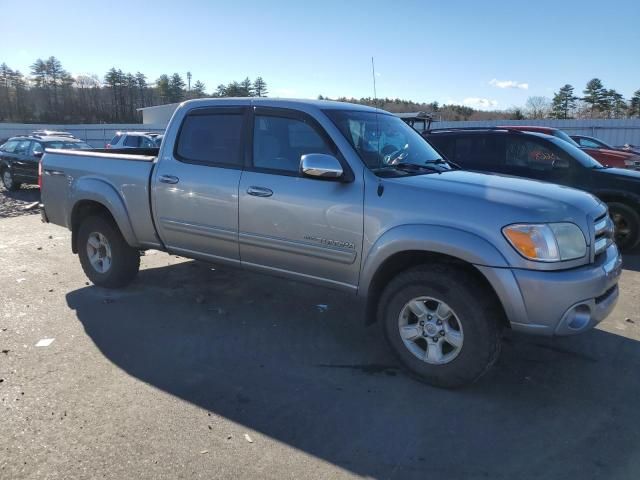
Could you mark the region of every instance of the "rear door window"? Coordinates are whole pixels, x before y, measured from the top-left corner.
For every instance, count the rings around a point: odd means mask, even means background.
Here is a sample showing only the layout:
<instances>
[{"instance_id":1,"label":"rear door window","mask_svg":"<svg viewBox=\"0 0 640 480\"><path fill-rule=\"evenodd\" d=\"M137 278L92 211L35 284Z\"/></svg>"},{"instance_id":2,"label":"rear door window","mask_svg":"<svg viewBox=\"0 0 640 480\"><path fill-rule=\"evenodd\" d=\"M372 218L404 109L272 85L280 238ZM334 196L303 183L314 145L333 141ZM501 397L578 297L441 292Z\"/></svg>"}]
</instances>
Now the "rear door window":
<instances>
[{"instance_id":1,"label":"rear door window","mask_svg":"<svg viewBox=\"0 0 640 480\"><path fill-rule=\"evenodd\" d=\"M549 171L555 168L569 168L569 161L565 158L563 158L551 148L537 142L520 137L510 137L507 139L506 148L506 164L510 167L518 167L536 171Z\"/></svg>"},{"instance_id":2,"label":"rear door window","mask_svg":"<svg viewBox=\"0 0 640 480\"><path fill-rule=\"evenodd\" d=\"M180 130L175 152L176 158L181 161L191 163L196 163L205 165L241 168L243 160L242 151L242 137L244 117L243 113L220 112L204 113L195 112L185 117Z\"/></svg>"},{"instance_id":3,"label":"rear door window","mask_svg":"<svg viewBox=\"0 0 640 480\"><path fill-rule=\"evenodd\" d=\"M141 137L132 135L127 135L124 142L124 146L136 148L139 146Z\"/></svg>"},{"instance_id":4,"label":"rear door window","mask_svg":"<svg viewBox=\"0 0 640 480\"><path fill-rule=\"evenodd\" d=\"M19 155L27 155L29 151L30 147L31 141L27 140L24 140L19 142L15 149L14 153L18 154Z\"/></svg>"},{"instance_id":5,"label":"rear door window","mask_svg":"<svg viewBox=\"0 0 640 480\"><path fill-rule=\"evenodd\" d=\"M455 146L451 160L466 168L480 170L499 171L504 165L504 144L502 136L496 135L475 134L471 135L457 137L455 141Z\"/></svg>"},{"instance_id":6,"label":"rear door window","mask_svg":"<svg viewBox=\"0 0 640 480\"><path fill-rule=\"evenodd\" d=\"M43 153L43 148L41 142L37 142L33 141L29 153L30 156L35 156L35 155Z\"/></svg>"}]
</instances>

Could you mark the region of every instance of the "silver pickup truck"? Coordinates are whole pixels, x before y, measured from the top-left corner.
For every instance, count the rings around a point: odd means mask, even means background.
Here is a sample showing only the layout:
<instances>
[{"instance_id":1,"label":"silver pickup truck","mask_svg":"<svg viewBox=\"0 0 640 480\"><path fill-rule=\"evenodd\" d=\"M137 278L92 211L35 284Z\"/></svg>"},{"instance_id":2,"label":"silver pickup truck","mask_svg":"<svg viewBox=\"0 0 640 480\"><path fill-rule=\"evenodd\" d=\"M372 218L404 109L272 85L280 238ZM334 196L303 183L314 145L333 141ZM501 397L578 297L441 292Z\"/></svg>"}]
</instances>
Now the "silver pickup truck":
<instances>
[{"instance_id":1,"label":"silver pickup truck","mask_svg":"<svg viewBox=\"0 0 640 480\"><path fill-rule=\"evenodd\" d=\"M613 227L605 205L588 193L547 183L468 172L442 160L430 144L397 117L380 110L337 102L258 99L204 99L185 102L176 110L157 155L135 151L126 153L46 151L41 164L43 219L72 230L72 247L89 279L99 286L115 288L127 285L137 274L141 249L158 249L195 259L269 273L350 292L358 298L367 323L378 322L392 350L409 370L435 386L455 387L477 380L498 359L503 328L539 335L566 335L589 330L609 314L617 301L621 259L612 237Z\"/></svg>"}]
</instances>

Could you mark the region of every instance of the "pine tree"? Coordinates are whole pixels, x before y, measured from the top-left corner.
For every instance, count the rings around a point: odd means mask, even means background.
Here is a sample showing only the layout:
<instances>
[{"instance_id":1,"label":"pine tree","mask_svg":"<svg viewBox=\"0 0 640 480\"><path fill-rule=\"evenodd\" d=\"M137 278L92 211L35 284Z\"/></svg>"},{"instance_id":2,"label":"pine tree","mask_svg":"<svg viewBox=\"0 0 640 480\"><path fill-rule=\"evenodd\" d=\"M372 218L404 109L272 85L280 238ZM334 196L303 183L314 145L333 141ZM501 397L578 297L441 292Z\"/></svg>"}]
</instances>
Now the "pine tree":
<instances>
[{"instance_id":1,"label":"pine tree","mask_svg":"<svg viewBox=\"0 0 640 480\"><path fill-rule=\"evenodd\" d=\"M223 84L219 84L216 89L215 93L214 94L215 97L226 97L227 95L227 90L225 85Z\"/></svg>"},{"instance_id":2,"label":"pine tree","mask_svg":"<svg viewBox=\"0 0 640 480\"><path fill-rule=\"evenodd\" d=\"M156 81L156 88L158 95L161 104L170 102L170 90L169 85L170 81L168 75L162 74Z\"/></svg>"},{"instance_id":3,"label":"pine tree","mask_svg":"<svg viewBox=\"0 0 640 480\"><path fill-rule=\"evenodd\" d=\"M574 94L574 87L566 83L556 94L555 92L552 102L552 117L558 119L567 119L571 118L570 113L576 107L576 103L578 99Z\"/></svg>"},{"instance_id":4,"label":"pine tree","mask_svg":"<svg viewBox=\"0 0 640 480\"><path fill-rule=\"evenodd\" d=\"M204 83L199 80L195 82L191 91L191 96L194 98L201 98L206 96L205 88L206 88Z\"/></svg>"},{"instance_id":5,"label":"pine tree","mask_svg":"<svg viewBox=\"0 0 640 480\"><path fill-rule=\"evenodd\" d=\"M254 92L253 85L249 77L246 77L240 84L239 96L246 97L254 96Z\"/></svg>"},{"instance_id":6,"label":"pine tree","mask_svg":"<svg viewBox=\"0 0 640 480\"><path fill-rule=\"evenodd\" d=\"M268 92L266 83L261 76L260 76L255 79L255 80L253 84L253 89L255 96L259 97L263 97L267 96Z\"/></svg>"},{"instance_id":7,"label":"pine tree","mask_svg":"<svg viewBox=\"0 0 640 480\"><path fill-rule=\"evenodd\" d=\"M629 108L629 115L633 117L633 116L640 117L640 89L635 91L630 101Z\"/></svg>"},{"instance_id":8,"label":"pine tree","mask_svg":"<svg viewBox=\"0 0 640 480\"><path fill-rule=\"evenodd\" d=\"M602 111L606 104L605 97L605 90L601 80L597 78L593 78L588 82L584 91L583 90L584 96L582 100L590 106L590 115L593 119L595 113L598 111Z\"/></svg>"},{"instance_id":9,"label":"pine tree","mask_svg":"<svg viewBox=\"0 0 640 480\"><path fill-rule=\"evenodd\" d=\"M181 76L177 73L175 73L170 77L168 86L169 92L169 102L179 102L183 100L185 92L185 83Z\"/></svg>"}]
</instances>

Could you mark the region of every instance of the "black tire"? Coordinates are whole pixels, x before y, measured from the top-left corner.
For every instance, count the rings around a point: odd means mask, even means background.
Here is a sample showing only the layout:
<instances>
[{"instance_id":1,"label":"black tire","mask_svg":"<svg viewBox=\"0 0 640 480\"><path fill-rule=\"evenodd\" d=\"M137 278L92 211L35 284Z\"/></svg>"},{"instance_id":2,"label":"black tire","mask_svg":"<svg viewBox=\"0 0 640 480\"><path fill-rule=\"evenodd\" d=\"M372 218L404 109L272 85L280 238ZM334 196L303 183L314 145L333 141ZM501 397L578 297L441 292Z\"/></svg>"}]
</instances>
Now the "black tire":
<instances>
[{"instance_id":1,"label":"black tire","mask_svg":"<svg viewBox=\"0 0 640 480\"><path fill-rule=\"evenodd\" d=\"M128 245L116 224L111 219L104 216L88 216L80 225L77 236L77 249L82 267L87 277L96 285L108 288L120 288L129 284L136 276L139 270L140 260L140 254L138 250ZM89 238L94 232L105 236L110 246L111 260L110 267L104 272L100 272L92 265L87 248Z\"/></svg>"},{"instance_id":2,"label":"black tire","mask_svg":"<svg viewBox=\"0 0 640 480\"><path fill-rule=\"evenodd\" d=\"M12 171L8 168L2 171L2 182L5 189L11 191L15 191L21 188L21 182L16 182L13 176Z\"/></svg>"},{"instance_id":3,"label":"black tire","mask_svg":"<svg viewBox=\"0 0 640 480\"><path fill-rule=\"evenodd\" d=\"M628 252L640 243L640 216L636 210L627 204L618 202L608 202L609 213L614 222L616 228L615 241L619 248L623 252ZM625 235L621 235L620 231L623 227L625 231Z\"/></svg>"},{"instance_id":4,"label":"black tire","mask_svg":"<svg viewBox=\"0 0 640 480\"><path fill-rule=\"evenodd\" d=\"M476 381L489 370L499 357L503 320L502 310L495 297L485 286L477 281L475 275L455 266L440 264L421 266L402 272L389 283L381 295L378 310L378 320L381 324L384 335L392 350L407 369L421 380L436 387L453 388L464 386ZM428 363L414 355L404 343L400 335L399 326L399 317L403 308L411 300L422 296L436 298L447 304L453 311L464 332L463 343L456 357L446 363L438 365Z\"/></svg>"}]
</instances>

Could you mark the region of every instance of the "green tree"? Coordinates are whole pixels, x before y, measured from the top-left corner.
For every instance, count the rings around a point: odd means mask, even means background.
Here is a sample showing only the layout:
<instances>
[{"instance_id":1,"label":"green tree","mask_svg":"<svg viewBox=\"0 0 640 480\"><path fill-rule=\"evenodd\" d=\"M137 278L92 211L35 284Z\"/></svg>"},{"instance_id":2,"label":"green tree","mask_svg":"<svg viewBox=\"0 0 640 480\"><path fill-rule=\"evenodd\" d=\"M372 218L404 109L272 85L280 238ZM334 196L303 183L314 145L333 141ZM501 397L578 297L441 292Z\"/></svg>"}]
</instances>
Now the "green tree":
<instances>
[{"instance_id":1,"label":"green tree","mask_svg":"<svg viewBox=\"0 0 640 480\"><path fill-rule=\"evenodd\" d=\"M243 94L244 92L243 88L241 86L237 81L234 81L230 83L225 87L225 95L223 96L230 97L240 97L247 96Z\"/></svg>"},{"instance_id":2,"label":"green tree","mask_svg":"<svg viewBox=\"0 0 640 480\"><path fill-rule=\"evenodd\" d=\"M185 92L185 83L181 76L177 73L175 73L170 77L168 86L169 90L169 102L179 102L183 100Z\"/></svg>"},{"instance_id":3,"label":"green tree","mask_svg":"<svg viewBox=\"0 0 640 480\"><path fill-rule=\"evenodd\" d=\"M214 94L215 97L226 97L227 95L226 89L226 85L222 84L219 84L216 89L216 90Z\"/></svg>"},{"instance_id":4,"label":"green tree","mask_svg":"<svg viewBox=\"0 0 640 480\"><path fill-rule=\"evenodd\" d=\"M628 107L626 103L622 94L613 89L611 89L606 91L605 98L606 111L608 117L619 118L623 118L625 114Z\"/></svg>"},{"instance_id":5,"label":"green tree","mask_svg":"<svg viewBox=\"0 0 640 480\"><path fill-rule=\"evenodd\" d=\"M169 88L170 80L167 74L162 74L156 81L156 88L160 103L170 103L170 86Z\"/></svg>"},{"instance_id":6,"label":"green tree","mask_svg":"<svg viewBox=\"0 0 640 480\"><path fill-rule=\"evenodd\" d=\"M191 92L191 96L194 98L201 98L206 96L205 88L206 88L204 83L198 80L199 81L196 81Z\"/></svg>"},{"instance_id":7,"label":"green tree","mask_svg":"<svg viewBox=\"0 0 640 480\"><path fill-rule=\"evenodd\" d=\"M267 96L268 92L267 85L266 83L260 75L259 77L258 77L254 80L253 85L253 89L255 96L259 97L263 97Z\"/></svg>"},{"instance_id":8,"label":"green tree","mask_svg":"<svg viewBox=\"0 0 640 480\"><path fill-rule=\"evenodd\" d=\"M635 91L630 101L629 108L629 115L631 116L640 117L640 89Z\"/></svg>"},{"instance_id":9,"label":"green tree","mask_svg":"<svg viewBox=\"0 0 640 480\"><path fill-rule=\"evenodd\" d=\"M145 107L147 103L147 90L148 86L147 82L147 78L142 72L137 72L135 76L136 80L136 84L139 94L138 92L139 103L140 107Z\"/></svg>"},{"instance_id":10,"label":"green tree","mask_svg":"<svg viewBox=\"0 0 640 480\"><path fill-rule=\"evenodd\" d=\"M253 85L249 77L247 77L241 82L240 83L240 95L238 96L247 97L254 96L254 92Z\"/></svg>"},{"instance_id":11,"label":"green tree","mask_svg":"<svg viewBox=\"0 0 640 480\"><path fill-rule=\"evenodd\" d=\"M592 78L587 84L583 92L584 94L583 101L590 106L590 115L592 119L595 113L604 111L603 109L606 105L606 91L600 79L596 78Z\"/></svg>"},{"instance_id":12,"label":"green tree","mask_svg":"<svg viewBox=\"0 0 640 480\"><path fill-rule=\"evenodd\" d=\"M567 119L571 118L570 112L575 109L578 98L574 94L574 87L569 84L565 84L557 93L555 93L552 101L551 112L551 117L558 119Z\"/></svg>"}]
</instances>

